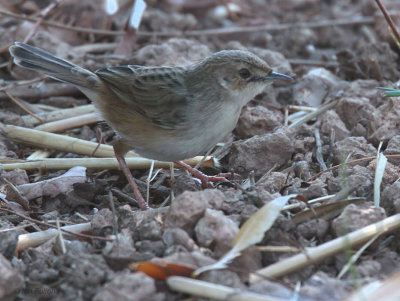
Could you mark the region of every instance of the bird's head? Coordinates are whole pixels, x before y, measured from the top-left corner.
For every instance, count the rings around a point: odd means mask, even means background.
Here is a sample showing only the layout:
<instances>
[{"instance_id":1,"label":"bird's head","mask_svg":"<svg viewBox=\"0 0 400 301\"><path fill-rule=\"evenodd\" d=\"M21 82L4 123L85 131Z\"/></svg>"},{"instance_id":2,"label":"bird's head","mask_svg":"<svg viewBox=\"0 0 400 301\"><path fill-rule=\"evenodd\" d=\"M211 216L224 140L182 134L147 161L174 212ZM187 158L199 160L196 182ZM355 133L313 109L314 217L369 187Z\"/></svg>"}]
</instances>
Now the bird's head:
<instances>
[{"instance_id":1,"label":"bird's head","mask_svg":"<svg viewBox=\"0 0 400 301\"><path fill-rule=\"evenodd\" d=\"M241 98L248 98L247 101L263 91L266 85L275 80L293 80L293 78L287 75L275 72L271 68L267 63L257 56L248 51L236 50L223 50L212 55L206 58L198 65L205 69L206 69L210 79L216 81L224 89L228 90L231 94L236 95Z\"/></svg>"}]
</instances>

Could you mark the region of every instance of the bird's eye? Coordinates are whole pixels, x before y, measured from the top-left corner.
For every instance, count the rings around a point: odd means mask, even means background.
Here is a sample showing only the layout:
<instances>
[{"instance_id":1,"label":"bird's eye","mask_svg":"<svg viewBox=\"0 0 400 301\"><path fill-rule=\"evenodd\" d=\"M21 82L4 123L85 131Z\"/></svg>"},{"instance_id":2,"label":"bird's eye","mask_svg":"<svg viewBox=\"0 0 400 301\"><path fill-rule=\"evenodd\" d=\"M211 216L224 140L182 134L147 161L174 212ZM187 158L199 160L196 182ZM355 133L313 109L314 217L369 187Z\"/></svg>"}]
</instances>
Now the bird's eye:
<instances>
[{"instance_id":1,"label":"bird's eye","mask_svg":"<svg viewBox=\"0 0 400 301\"><path fill-rule=\"evenodd\" d=\"M245 68L243 68L239 70L238 73L241 78L246 79L251 75L249 70Z\"/></svg>"}]
</instances>

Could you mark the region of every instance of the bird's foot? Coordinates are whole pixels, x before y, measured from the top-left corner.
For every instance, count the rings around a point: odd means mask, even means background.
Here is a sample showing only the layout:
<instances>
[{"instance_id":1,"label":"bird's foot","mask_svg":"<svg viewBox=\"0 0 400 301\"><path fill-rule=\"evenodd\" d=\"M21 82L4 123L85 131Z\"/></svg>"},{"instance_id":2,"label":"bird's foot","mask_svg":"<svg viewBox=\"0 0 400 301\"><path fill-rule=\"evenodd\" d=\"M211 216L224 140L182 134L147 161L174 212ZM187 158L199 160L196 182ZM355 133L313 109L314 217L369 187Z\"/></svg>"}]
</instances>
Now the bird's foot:
<instances>
[{"instance_id":1,"label":"bird's foot","mask_svg":"<svg viewBox=\"0 0 400 301\"><path fill-rule=\"evenodd\" d=\"M211 187L211 183L214 182L219 182L232 183L227 178L232 177L232 173L221 173L214 176L209 176L205 174L197 169L194 168L182 161L175 161L175 163L191 173L192 175L201 181L202 185L204 188Z\"/></svg>"},{"instance_id":2,"label":"bird's foot","mask_svg":"<svg viewBox=\"0 0 400 301\"><path fill-rule=\"evenodd\" d=\"M116 158L122 171L126 177L128 181L128 182L132 188L140 209L143 211L150 209L151 209L148 204L146 200L143 197L133 176L126 163L124 156L119 152L118 148L114 145L114 150Z\"/></svg>"}]
</instances>

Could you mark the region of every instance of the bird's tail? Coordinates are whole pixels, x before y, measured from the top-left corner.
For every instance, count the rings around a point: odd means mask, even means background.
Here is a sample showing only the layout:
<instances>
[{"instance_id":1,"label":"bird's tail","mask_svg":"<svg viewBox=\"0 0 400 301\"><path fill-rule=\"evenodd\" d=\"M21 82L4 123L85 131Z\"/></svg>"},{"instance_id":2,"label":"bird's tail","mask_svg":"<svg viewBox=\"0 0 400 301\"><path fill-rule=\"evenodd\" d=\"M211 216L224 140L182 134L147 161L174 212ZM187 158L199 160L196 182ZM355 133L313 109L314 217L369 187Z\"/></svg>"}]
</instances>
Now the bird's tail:
<instances>
[{"instance_id":1,"label":"bird's tail","mask_svg":"<svg viewBox=\"0 0 400 301\"><path fill-rule=\"evenodd\" d=\"M9 50L14 59L16 65L37 71L42 72L51 77L62 81L76 85L76 86L89 89L93 88L98 84L100 80L98 76L86 69L80 67L40 49L20 42L16 42Z\"/></svg>"}]
</instances>

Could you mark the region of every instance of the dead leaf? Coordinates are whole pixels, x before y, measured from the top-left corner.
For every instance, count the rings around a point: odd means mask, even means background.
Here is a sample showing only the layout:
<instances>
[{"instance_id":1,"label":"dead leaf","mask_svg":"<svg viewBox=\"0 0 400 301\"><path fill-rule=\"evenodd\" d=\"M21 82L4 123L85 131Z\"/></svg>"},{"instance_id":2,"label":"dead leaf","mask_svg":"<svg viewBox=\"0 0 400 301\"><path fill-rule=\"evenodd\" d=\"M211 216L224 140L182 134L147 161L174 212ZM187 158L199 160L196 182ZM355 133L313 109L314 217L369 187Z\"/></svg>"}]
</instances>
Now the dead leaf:
<instances>
[{"instance_id":1,"label":"dead leaf","mask_svg":"<svg viewBox=\"0 0 400 301\"><path fill-rule=\"evenodd\" d=\"M76 166L67 171L66 173L60 176L55 178L34 183L19 185L17 187L21 194L29 200L34 199L40 197L47 196L54 197L61 193L69 191L73 189L73 184L78 183L83 183L87 181L86 172L86 167Z\"/></svg>"},{"instance_id":2,"label":"dead leaf","mask_svg":"<svg viewBox=\"0 0 400 301\"><path fill-rule=\"evenodd\" d=\"M191 277L191 276L195 270L195 267L169 262L162 259L158 259L153 261L136 263L131 265L131 268L135 270L140 271L151 277L155 279L161 280L165 280L171 276L176 276Z\"/></svg>"},{"instance_id":3,"label":"dead leaf","mask_svg":"<svg viewBox=\"0 0 400 301\"><path fill-rule=\"evenodd\" d=\"M329 214L329 215L333 215L338 214L338 212L349 204L356 204L365 201L365 198L355 197L357 198L352 198L335 202L333 203L322 204L316 207L310 207L313 209L309 209L300 212L294 215L291 219L294 223L299 224L305 221L315 218L320 218L324 217Z\"/></svg>"},{"instance_id":4,"label":"dead leaf","mask_svg":"<svg viewBox=\"0 0 400 301\"><path fill-rule=\"evenodd\" d=\"M264 236L265 232L269 230L277 218L289 199L295 198L298 196L294 194L291 195L279 197L271 201L262 207L247 220L240 229L232 243L233 245L232 249L223 256L220 260L213 264L197 269L194 273L196 276L205 271L226 268L229 263L235 258L240 255L242 250L261 241Z\"/></svg>"},{"instance_id":5,"label":"dead leaf","mask_svg":"<svg viewBox=\"0 0 400 301\"><path fill-rule=\"evenodd\" d=\"M10 209L11 209L21 214L26 214L27 211L21 205L17 203L12 201L8 201L5 194L1 193L0 194L0 199L10 207Z\"/></svg>"}]
</instances>

